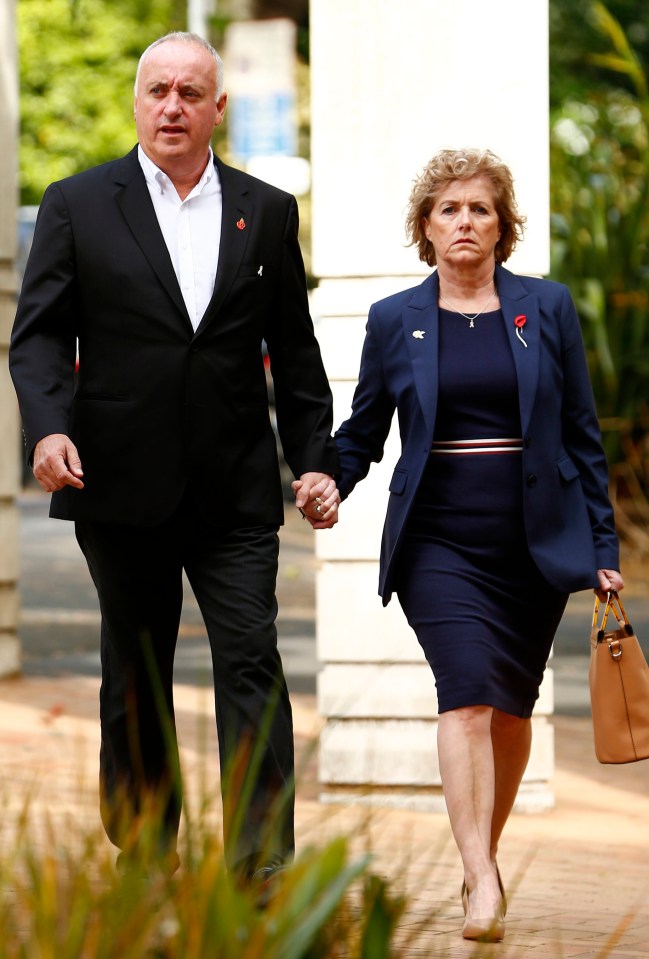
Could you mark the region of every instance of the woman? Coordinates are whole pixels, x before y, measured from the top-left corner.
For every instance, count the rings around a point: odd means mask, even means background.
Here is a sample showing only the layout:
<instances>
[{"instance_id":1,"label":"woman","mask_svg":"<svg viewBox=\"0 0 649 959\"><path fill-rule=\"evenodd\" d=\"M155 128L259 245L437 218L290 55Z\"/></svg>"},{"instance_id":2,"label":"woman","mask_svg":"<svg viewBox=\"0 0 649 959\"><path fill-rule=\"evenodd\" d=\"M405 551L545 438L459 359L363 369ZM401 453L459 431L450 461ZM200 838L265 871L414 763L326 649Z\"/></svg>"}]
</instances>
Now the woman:
<instances>
[{"instance_id":1,"label":"woman","mask_svg":"<svg viewBox=\"0 0 649 959\"><path fill-rule=\"evenodd\" d=\"M504 936L505 895L496 862L499 840L514 803L530 753L532 713L551 645L570 593L593 586L600 595L622 587L613 514L607 492L607 471L577 315L567 288L556 283L513 274L502 267L522 234L523 219L517 212L510 170L491 152L444 150L434 156L413 186L406 227L422 261L438 269L419 286L384 299L371 307L352 415L335 434L341 460L340 495L344 499L381 456L395 408L398 413L403 451L394 471L382 545L380 591L386 605L394 589L434 672L439 700L439 764L450 821L464 866L464 938L497 941ZM322 520L334 515L335 495L315 505Z\"/></svg>"}]
</instances>

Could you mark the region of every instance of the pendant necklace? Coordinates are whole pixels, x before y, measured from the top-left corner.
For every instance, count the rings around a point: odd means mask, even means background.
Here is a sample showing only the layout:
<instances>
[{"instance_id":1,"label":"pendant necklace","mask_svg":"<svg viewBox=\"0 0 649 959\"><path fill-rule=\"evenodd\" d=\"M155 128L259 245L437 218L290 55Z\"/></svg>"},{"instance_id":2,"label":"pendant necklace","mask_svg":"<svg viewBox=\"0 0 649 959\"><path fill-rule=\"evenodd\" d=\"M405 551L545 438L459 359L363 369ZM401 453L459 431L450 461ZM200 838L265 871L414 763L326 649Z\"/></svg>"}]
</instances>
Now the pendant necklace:
<instances>
[{"instance_id":1,"label":"pendant necklace","mask_svg":"<svg viewBox=\"0 0 649 959\"><path fill-rule=\"evenodd\" d=\"M496 289L494 288L488 299L482 308L476 313L473 316L465 314L452 305L440 292L439 295L439 299L441 300L455 312L460 316L469 321L469 328L475 328L475 321L485 310L496 294Z\"/></svg>"}]
</instances>

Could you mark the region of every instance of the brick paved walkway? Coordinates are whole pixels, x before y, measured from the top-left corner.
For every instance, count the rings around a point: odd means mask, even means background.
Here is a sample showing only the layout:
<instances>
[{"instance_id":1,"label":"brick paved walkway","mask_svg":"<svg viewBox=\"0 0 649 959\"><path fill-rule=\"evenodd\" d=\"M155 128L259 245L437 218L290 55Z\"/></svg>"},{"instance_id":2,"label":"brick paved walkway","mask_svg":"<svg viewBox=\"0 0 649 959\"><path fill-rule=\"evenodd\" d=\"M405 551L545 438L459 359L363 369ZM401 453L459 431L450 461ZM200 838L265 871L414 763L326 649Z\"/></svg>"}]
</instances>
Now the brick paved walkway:
<instances>
[{"instance_id":1,"label":"brick paved walkway","mask_svg":"<svg viewBox=\"0 0 649 959\"><path fill-rule=\"evenodd\" d=\"M595 762L587 719L556 717L557 770L553 785L557 800L556 809L548 814L512 817L502 845L500 864L509 899L506 940L497 946L477 946L461 940L460 865L445 816L400 811L323 806L318 801L313 742L319 725L312 696L293 696L297 750L303 761L297 804L298 843L302 845L342 831L356 834L359 849L368 846L375 856L375 868L410 894L410 906L399 933L405 938L420 923L424 929L409 948L408 957L434 959L498 956L507 959L588 959L605 956L649 959L649 762L623 767L603 767ZM98 681L93 678L71 677L58 679L28 678L0 681L0 795L4 808L4 844L7 826L28 795L34 809L46 811L56 830L96 825L98 818L96 795L98 731L97 714ZM211 690L179 685L176 693L177 715L186 783L190 796L205 788L217 795L216 750Z\"/></svg>"}]
</instances>

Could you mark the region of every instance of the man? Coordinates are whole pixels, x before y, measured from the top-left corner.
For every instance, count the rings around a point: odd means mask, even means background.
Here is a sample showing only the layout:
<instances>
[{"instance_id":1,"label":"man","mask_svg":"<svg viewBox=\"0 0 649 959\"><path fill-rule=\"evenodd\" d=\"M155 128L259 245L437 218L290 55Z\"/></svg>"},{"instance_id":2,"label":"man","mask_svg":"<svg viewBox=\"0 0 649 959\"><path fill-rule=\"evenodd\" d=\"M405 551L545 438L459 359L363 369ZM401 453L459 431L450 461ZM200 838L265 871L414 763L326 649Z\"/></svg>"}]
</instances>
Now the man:
<instances>
[{"instance_id":1,"label":"man","mask_svg":"<svg viewBox=\"0 0 649 959\"><path fill-rule=\"evenodd\" d=\"M327 528L336 521L336 453L331 438L331 397L309 315L303 265L297 239L297 207L293 197L223 164L210 150L211 133L222 121L226 105L220 57L206 41L193 34L175 33L158 39L142 54L135 82L135 119L139 144L125 157L49 186L42 201L12 337L10 365L22 412L27 450L40 486L53 493L50 516L75 521L76 534L98 592L101 614L101 808L105 829L126 862L154 859L170 872L177 866L176 842L181 803L177 744L173 718L172 671L182 600L183 568L199 603L211 644L224 801L224 834L227 863L243 881L271 876L293 853L293 748L291 710L276 642L277 531L284 517L275 440L270 423L261 345L266 340L274 381L277 420L286 460L301 483L300 502L314 528ZM73 378L78 343L78 378Z\"/></svg>"}]
</instances>

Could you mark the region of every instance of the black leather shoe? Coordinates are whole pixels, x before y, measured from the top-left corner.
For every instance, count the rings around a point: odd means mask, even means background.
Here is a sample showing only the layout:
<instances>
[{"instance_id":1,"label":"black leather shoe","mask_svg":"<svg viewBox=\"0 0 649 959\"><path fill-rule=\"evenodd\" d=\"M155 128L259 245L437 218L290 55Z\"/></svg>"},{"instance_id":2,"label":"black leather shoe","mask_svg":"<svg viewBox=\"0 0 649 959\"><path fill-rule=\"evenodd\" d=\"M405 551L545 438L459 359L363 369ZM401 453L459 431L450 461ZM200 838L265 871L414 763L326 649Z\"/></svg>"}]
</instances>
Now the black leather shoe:
<instances>
[{"instance_id":1,"label":"black leather shoe","mask_svg":"<svg viewBox=\"0 0 649 959\"><path fill-rule=\"evenodd\" d=\"M249 885L255 897L258 908L265 909L268 905L274 894L277 890L277 884L279 879L286 869L286 865L274 863L268 863L258 867L252 875L250 881Z\"/></svg>"}]
</instances>

